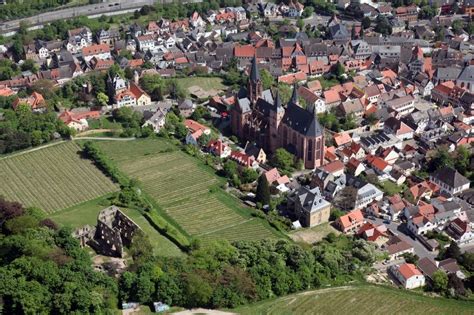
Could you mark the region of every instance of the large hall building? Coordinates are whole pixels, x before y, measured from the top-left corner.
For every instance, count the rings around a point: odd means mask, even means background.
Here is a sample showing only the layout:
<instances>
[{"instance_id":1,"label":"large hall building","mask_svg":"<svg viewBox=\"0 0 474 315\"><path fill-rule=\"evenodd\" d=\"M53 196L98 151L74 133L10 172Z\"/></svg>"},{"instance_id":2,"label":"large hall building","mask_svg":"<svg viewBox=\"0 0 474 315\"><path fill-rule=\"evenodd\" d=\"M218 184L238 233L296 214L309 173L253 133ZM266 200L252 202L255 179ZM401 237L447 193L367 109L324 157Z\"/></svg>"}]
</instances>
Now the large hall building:
<instances>
[{"instance_id":1,"label":"large hall building","mask_svg":"<svg viewBox=\"0 0 474 315\"><path fill-rule=\"evenodd\" d=\"M283 147L303 160L305 168L312 169L323 165L324 157L324 132L318 121L316 111L312 105L305 109L299 105L296 85L294 86L292 96L285 109L282 104L277 91L274 96L271 90L263 90L262 82L255 57L252 62L248 85L240 90L236 98L236 103L231 112L231 124L233 133L244 141L254 142L267 152L272 153L278 148Z\"/></svg>"}]
</instances>

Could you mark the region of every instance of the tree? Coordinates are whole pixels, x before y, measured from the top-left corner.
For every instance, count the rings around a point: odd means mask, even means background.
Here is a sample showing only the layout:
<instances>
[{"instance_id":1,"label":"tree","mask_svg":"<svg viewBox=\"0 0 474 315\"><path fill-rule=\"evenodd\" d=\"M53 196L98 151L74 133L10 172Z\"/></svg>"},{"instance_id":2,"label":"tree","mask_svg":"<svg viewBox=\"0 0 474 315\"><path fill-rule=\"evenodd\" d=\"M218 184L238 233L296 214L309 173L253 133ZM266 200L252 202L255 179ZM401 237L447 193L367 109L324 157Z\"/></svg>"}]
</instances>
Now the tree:
<instances>
[{"instance_id":1,"label":"tree","mask_svg":"<svg viewBox=\"0 0 474 315\"><path fill-rule=\"evenodd\" d=\"M270 202L270 189L269 184L265 176L265 175L262 174L259 178L257 186L256 197L256 201L259 202L264 205L268 205Z\"/></svg>"},{"instance_id":2,"label":"tree","mask_svg":"<svg viewBox=\"0 0 474 315\"><path fill-rule=\"evenodd\" d=\"M427 19L429 20L436 16L437 10L436 6L425 5L427 6L423 6L420 11L419 16L422 19Z\"/></svg>"},{"instance_id":3,"label":"tree","mask_svg":"<svg viewBox=\"0 0 474 315\"><path fill-rule=\"evenodd\" d=\"M450 273L448 276L448 286L451 296L455 297L462 296L466 296L466 290L463 281L455 274L457 273Z\"/></svg>"},{"instance_id":4,"label":"tree","mask_svg":"<svg viewBox=\"0 0 474 315\"><path fill-rule=\"evenodd\" d=\"M455 33L458 34L459 34L461 30L462 32L463 26L463 21L461 20L457 20L453 21L451 26Z\"/></svg>"},{"instance_id":5,"label":"tree","mask_svg":"<svg viewBox=\"0 0 474 315\"><path fill-rule=\"evenodd\" d=\"M446 166L453 167L454 162L452 158L450 156L447 150L443 148L439 148L436 153L434 157L428 162L428 172L433 172L438 170Z\"/></svg>"},{"instance_id":6,"label":"tree","mask_svg":"<svg viewBox=\"0 0 474 315\"><path fill-rule=\"evenodd\" d=\"M438 292L445 292L448 286L448 277L446 273L442 270L438 270L433 273L432 278L433 285L433 289Z\"/></svg>"},{"instance_id":7,"label":"tree","mask_svg":"<svg viewBox=\"0 0 474 315\"><path fill-rule=\"evenodd\" d=\"M268 70L264 69L260 70L260 75L262 83L263 88L264 90L269 89L273 86L274 82L275 81L273 76L272 76Z\"/></svg>"},{"instance_id":8,"label":"tree","mask_svg":"<svg viewBox=\"0 0 474 315\"><path fill-rule=\"evenodd\" d=\"M468 172L470 164L470 153L468 149L467 148L463 146L459 146L457 150L456 151L456 156L455 160L454 165L457 171L464 175Z\"/></svg>"},{"instance_id":9,"label":"tree","mask_svg":"<svg viewBox=\"0 0 474 315\"><path fill-rule=\"evenodd\" d=\"M374 30L379 33L380 33L385 36L390 35L392 32L392 28L388 20L385 16L381 15L378 15L376 19L376 25Z\"/></svg>"},{"instance_id":10,"label":"tree","mask_svg":"<svg viewBox=\"0 0 474 315\"><path fill-rule=\"evenodd\" d=\"M406 253L401 256L405 259L406 263L415 264L418 262L419 258L416 254L410 253Z\"/></svg>"},{"instance_id":11,"label":"tree","mask_svg":"<svg viewBox=\"0 0 474 315\"><path fill-rule=\"evenodd\" d=\"M344 73L345 75L345 69L341 62L338 61L334 69L334 73L338 78L342 76Z\"/></svg>"},{"instance_id":12,"label":"tree","mask_svg":"<svg viewBox=\"0 0 474 315\"><path fill-rule=\"evenodd\" d=\"M231 160L227 160L224 164L223 169L225 176L230 179L237 175L238 170L238 166L236 162Z\"/></svg>"},{"instance_id":13,"label":"tree","mask_svg":"<svg viewBox=\"0 0 474 315\"><path fill-rule=\"evenodd\" d=\"M241 182L245 184L254 182L258 178L258 174L257 171L252 168L246 167L241 172Z\"/></svg>"},{"instance_id":14,"label":"tree","mask_svg":"<svg viewBox=\"0 0 474 315\"><path fill-rule=\"evenodd\" d=\"M296 26L300 29L298 30L303 31L304 27L305 24L303 19L301 18L299 18L296 23Z\"/></svg>"},{"instance_id":15,"label":"tree","mask_svg":"<svg viewBox=\"0 0 474 315\"><path fill-rule=\"evenodd\" d=\"M35 74L37 73L39 69L37 65L34 60L30 59L26 59L21 66L22 71L30 71Z\"/></svg>"},{"instance_id":16,"label":"tree","mask_svg":"<svg viewBox=\"0 0 474 315\"><path fill-rule=\"evenodd\" d=\"M293 155L283 148L278 148L274 153L272 158L271 160L271 164L279 169L284 172L293 172L294 157Z\"/></svg>"},{"instance_id":17,"label":"tree","mask_svg":"<svg viewBox=\"0 0 474 315\"><path fill-rule=\"evenodd\" d=\"M364 17L362 20L362 25L363 29L368 29L371 25L371 21L369 17Z\"/></svg>"},{"instance_id":18,"label":"tree","mask_svg":"<svg viewBox=\"0 0 474 315\"><path fill-rule=\"evenodd\" d=\"M445 256L447 258L451 258L455 259L459 261L459 260L461 256L461 251L459 247L455 241L451 241L450 246L446 249Z\"/></svg>"},{"instance_id":19,"label":"tree","mask_svg":"<svg viewBox=\"0 0 474 315\"><path fill-rule=\"evenodd\" d=\"M97 95L97 101L98 105L102 106L106 106L107 105L109 101L109 97L104 93L103 92L99 92Z\"/></svg>"}]
</instances>

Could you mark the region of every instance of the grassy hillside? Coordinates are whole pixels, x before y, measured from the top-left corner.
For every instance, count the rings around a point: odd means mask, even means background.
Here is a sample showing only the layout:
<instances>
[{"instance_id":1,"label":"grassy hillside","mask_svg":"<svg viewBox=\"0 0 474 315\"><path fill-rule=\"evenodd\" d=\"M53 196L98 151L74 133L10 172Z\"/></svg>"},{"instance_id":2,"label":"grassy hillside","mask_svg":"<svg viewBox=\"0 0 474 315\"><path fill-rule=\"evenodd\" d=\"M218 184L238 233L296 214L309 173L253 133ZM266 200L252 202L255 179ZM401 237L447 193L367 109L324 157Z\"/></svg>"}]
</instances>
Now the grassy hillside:
<instances>
[{"instance_id":1,"label":"grassy hillside","mask_svg":"<svg viewBox=\"0 0 474 315\"><path fill-rule=\"evenodd\" d=\"M27 207L32 206L38 207L49 213L70 207L118 190L118 187L88 160L82 158L78 153L79 147L71 142L66 142L33 151L10 156L0 159L0 195L4 195L9 200L19 201Z\"/></svg>"},{"instance_id":2,"label":"grassy hillside","mask_svg":"<svg viewBox=\"0 0 474 315\"><path fill-rule=\"evenodd\" d=\"M157 202L165 214L174 220L187 234L207 240L223 238L230 240L272 238L279 236L264 221L250 216L250 212L241 206L238 200L222 191L219 186L224 181L214 174L198 160L178 150L176 146L163 139L144 139L117 144L110 142L100 142L99 145L104 152L117 163L122 170L129 176L139 180L145 192Z\"/></svg>"},{"instance_id":3,"label":"grassy hillside","mask_svg":"<svg viewBox=\"0 0 474 315\"><path fill-rule=\"evenodd\" d=\"M434 298L423 296L417 293L405 291L405 290L365 285L367 286L355 286L330 288L306 292L239 308L234 311L240 314L269 314L276 315L297 314L301 315L306 314L336 314L340 315L345 314L357 315L378 314L474 314L474 303L438 298Z\"/></svg>"}]
</instances>

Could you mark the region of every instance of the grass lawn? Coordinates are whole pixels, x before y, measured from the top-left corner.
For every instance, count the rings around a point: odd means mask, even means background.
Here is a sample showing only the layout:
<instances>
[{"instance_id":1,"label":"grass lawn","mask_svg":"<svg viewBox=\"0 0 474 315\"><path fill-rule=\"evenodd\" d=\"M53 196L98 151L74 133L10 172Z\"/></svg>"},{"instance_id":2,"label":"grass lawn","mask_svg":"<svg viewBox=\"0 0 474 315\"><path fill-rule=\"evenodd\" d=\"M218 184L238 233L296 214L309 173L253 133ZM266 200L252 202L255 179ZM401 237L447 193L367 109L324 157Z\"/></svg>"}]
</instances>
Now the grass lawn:
<instances>
[{"instance_id":1,"label":"grass lawn","mask_svg":"<svg viewBox=\"0 0 474 315\"><path fill-rule=\"evenodd\" d=\"M107 155L116 162L125 173L132 178L138 179L144 191L155 200L160 208L161 214L177 225L188 235L201 238L205 241L223 238L228 240L272 238L283 236L268 226L267 222L260 219L251 217L249 209L243 207L237 199L221 190L218 186L225 181L213 173L211 169L204 165L198 160L179 150L175 145L164 139L141 139L120 143L103 141L98 143Z\"/></svg>"},{"instance_id":2,"label":"grass lawn","mask_svg":"<svg viewBox=\"0 0 474 315\"><path fill-rule=\"evenodd\" d=\"M270 314L274 315L293 314L359 314L363 315L370 314L473 314L474 306L474 302L465 302L440 298L434 298L423 296L420 294L399 289L376 286L362 285L364 286L338 287L305 292L242 307L234 310L240 314Z\"/></svg>"},{"instance_id":3,"label":"grass lawn","mask_svg":"<svg viewBox=\"0 0 474 315\"><path fill-rule=\"evenodd\" d=\"M222 83L222 79L221 78L213 77L188 77L186 78L180 78L176 79L183 88L187 90L189 87L194 86L198 86L202 88L204 90L208 91L212 89L219 90L223 90L226 86Z\"/></svg>"},{"instance_id":4,"label":"grass lawn","mask_svg":"<svg viewBox=\"0 0 474 315\"><path fill-rule=\"evenodd\" d=\"M380 182L380 186L386 195L392 196L398 193L402 193L406 188L406 186L405 185L401 185L399 186L395 183L392 182L388 180L385 181L381 183Z\"/></svg>"},{"instance_id":5,"label":"grass lawn","mask_svg":"<svg viewBox=\"0 0 474 315\"><path fill-rule=\"evenodd\" d=\"M68 226L75 228L85 225L95 225L97 221L97 218L99 211L109 206L109 203L107 199L112 194L109 194L71 207L69 208L58 211L51 215L49 217L61 225Z\"/></svg>"},{"instance_id":6,"label":"grass lawn","mask_svg":"<svg viewBox=\"0 0 474 315\"><path fill-rule=\"evenodd\" d=\"M325 90L330 88L333 86L340 84L340 83L336 78L330 79L326 79L323 77L318 77L316 80L320 81L322 89Z\"/></svg>"},{"instance_id":7,"label":"grass lawn","mask_svg":"<svg viewBox=\"0 0 474 315\"><path fill-rule=\"evenodd\" d=\"M102 117L98 119L89 119L88 121L89 129L120 129L122 128L121 124L112 120L111 117Z\"/></svg>"},{"instance_id":8,"label":"grass lawn","mask_svg":"<svg viewBox=\"0 0 474 315\"><path fill-rule=\"evenodd\" d=\"M293 240L298 242L302 242L310 244L320 241L331 232L336 234L340 234L340 232L331 226L328 221L328 223L324 223L314 227L301 229L291 232L289 236Z\"/></svg>"},{"instance_id":9,"label":"grass lawn","mask_svg":"<svg viewBox=\"0 0 474 315\"><path fill-rule=\"evenodd\" d=\"M50 214L56 211L74 206L118 190L118 186L96 168L90 160L84 159L79 155L80 148L74 142L65 142L32 151L10 156L0 159L0 194L9 200L17 201L28 207L37 207Z\"/></svg>"},{"instance_id":10,"label":"grass lawn","mask_svg":"<svg viewBox=\"0 0 474 315\"><path fill-rule=\"evenodd\" d=\"M55 213L49 217L61 225L70 226L74 228L82 226L87 224L92 225L96 225L98 213L103 209L109 206L108 197L111 195L107 195L100 198L85 202L67 209L62 210ZM154 248L155 254L163 256L174 257L184 255L177 246L153 228L145 218L138 210L134 209L121 208L121 210L133 220L144 232L149 238Z\"/></svg>"}]
</instances>

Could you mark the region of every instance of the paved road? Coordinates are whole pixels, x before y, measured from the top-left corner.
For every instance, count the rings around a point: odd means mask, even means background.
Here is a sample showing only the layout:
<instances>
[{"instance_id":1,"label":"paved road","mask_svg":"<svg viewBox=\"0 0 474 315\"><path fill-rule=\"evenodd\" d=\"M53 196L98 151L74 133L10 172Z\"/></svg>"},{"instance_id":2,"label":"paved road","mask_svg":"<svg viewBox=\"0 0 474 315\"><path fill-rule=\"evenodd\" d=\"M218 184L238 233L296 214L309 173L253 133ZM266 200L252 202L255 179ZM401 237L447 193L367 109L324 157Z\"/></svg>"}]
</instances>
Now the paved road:
<instances>
[{"instance_id":1,"label":"paved road","mask_svg":"<svg viewBox=\"0 0 474 315\"><path fill-rule=\"evenodd\" d=\"M19 27L20 21L24 21L33 26L40 26L47 23L63 19L68 19L79 16L97 17L101 15L114 15L124 13L131 12L144 6L145 5L152 5L157 2L168 3L175 2L176 0L109 0L104 3L75 7L53 10L39 14L35 16L20 19L3 22L0 22L0 34L8 34L16 31ZM202 2L202 0L189 0L186 2Z\"/></svg>"},{"instance_id":2,"label":"paved road","mask_svg":"<svg viewBox=\"0 0 474 315\"><path fill-rule=\"evenodd\" d=\"M399 237L407 242L413 246L416 253L420 259L426 257L435 258L438 253L437 251L433 252L428 251L424 245L420 243L417 239L412 238L406 228L404 223L401 224L393 221L388 224L385 224L389 229L398 234ZM377 224L382 224L384 220L377 218L373 220L368 218L367 221Z\"/></svg>"}]
</instances>

